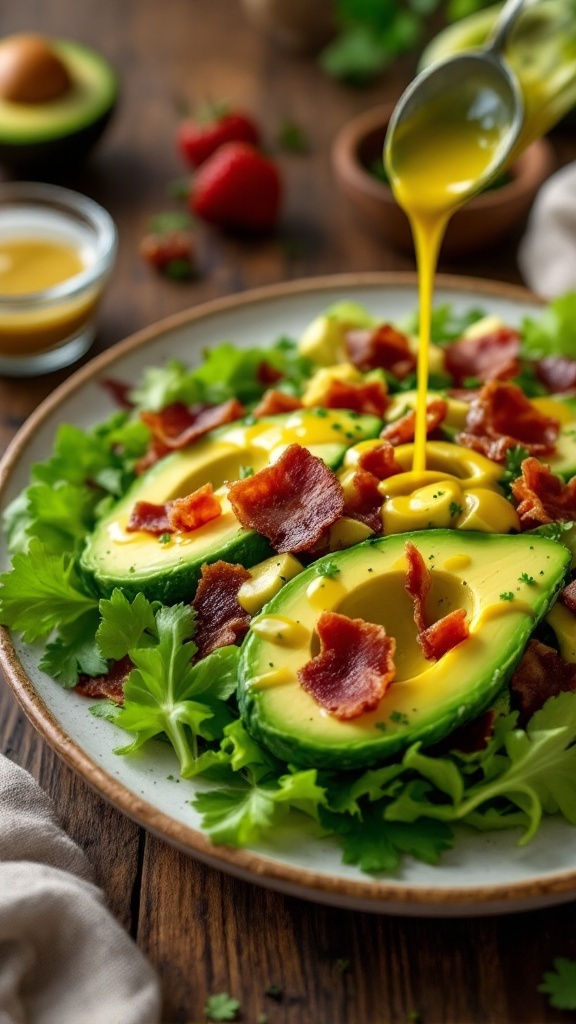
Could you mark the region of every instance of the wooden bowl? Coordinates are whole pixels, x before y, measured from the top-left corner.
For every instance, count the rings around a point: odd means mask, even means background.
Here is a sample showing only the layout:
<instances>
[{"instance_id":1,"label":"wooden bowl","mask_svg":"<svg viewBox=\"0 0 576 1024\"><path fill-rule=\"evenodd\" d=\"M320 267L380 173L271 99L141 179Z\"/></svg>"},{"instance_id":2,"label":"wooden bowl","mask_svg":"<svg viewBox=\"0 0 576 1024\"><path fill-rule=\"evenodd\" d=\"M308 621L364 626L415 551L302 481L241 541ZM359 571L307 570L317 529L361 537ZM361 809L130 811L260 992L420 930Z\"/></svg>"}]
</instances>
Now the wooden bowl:
<instances>
[{"instance_id":1,"label":"wooden bowl","mask_svg":"<svg viewBox=\"0 0 576 1024\"><path fill-rule=\"evenodd\" d=\"M401 250L413 252L413 241L407 217L397 204L390 188L369 170L375 161L381 160L386 131L395 104L387 104L369 110L346 123L335 138L332 149L333 168L339 186L361 218L385 240ZM443 256L454 256L483 249L501 240L523 224L538 190L555 166L554 152L548 140L540 139L533 142L509 169L511 180L498 188L482 193L456 212L449 224L442 248Z\"/></svg>"}]
</instances>

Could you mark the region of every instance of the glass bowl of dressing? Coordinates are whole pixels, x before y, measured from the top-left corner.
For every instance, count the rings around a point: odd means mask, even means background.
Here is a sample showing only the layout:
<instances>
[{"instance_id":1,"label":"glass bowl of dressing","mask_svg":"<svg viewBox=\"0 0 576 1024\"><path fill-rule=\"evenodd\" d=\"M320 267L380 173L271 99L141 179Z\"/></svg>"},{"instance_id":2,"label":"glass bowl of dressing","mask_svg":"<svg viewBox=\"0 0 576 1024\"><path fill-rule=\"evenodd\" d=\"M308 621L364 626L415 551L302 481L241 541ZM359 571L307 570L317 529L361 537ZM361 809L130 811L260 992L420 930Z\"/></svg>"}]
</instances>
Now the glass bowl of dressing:
<instances>
[{"instance_id":1,"label":"glass bowl of dressing","mask_svg":"<svg viewBox=\"0 0 576 1024\"><path fill-rule=\"evenodd\" d=\"M24 182L0 183L0 374L18 377L32 376L56 370L75 362L90 348L95 334L96 314L105 284L113 266L117 244L116 228L110 215L94 201L78 193L57 186Z\"/></svg>"}]
</instances>

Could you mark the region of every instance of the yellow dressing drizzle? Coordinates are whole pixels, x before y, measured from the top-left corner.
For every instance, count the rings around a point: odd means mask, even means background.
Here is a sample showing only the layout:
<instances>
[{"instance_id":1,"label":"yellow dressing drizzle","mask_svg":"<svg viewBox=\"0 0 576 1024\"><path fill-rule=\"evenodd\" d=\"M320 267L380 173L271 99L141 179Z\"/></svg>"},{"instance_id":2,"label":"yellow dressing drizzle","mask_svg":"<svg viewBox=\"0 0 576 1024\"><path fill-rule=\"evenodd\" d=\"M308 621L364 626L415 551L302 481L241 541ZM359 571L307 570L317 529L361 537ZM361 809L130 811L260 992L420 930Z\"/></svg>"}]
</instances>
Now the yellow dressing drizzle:
<instances>
[{"instance_id":1,"label":"yellow dressing drizzle","mask_svg":"<svg viewBox=\"0 0 576 1024\"><path fill-rule=\"evenodd\" d=\"M253 620L250 627L257 635L271 643L284 647L301 647L308 643L310 638L309 630L291 618L279 615L264 615Z\"/></svg>"}]
</instances>

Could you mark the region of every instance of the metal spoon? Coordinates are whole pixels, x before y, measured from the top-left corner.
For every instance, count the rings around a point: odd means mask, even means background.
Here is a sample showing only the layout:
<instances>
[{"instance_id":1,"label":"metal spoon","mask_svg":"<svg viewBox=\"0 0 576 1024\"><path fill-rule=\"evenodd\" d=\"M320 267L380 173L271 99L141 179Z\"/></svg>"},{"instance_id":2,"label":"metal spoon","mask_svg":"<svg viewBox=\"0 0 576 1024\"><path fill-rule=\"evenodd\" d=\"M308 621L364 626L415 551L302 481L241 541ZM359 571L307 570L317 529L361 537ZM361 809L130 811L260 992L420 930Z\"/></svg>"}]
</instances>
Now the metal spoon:
<instances>
[{"instance_id":1,"label":"metal spoon","mask_svg":"<svg viewBox=\"0 0 576 1024\"><path fill-rule=\"evenodd\" d=\"M494 149L493 159L479 180L475 181L461 197L462 201L481 190L506 162L518 138L524 120L524 105L520 88L516 77L505 62L502 55L508 34L526 0L507 0L484 49L455 55L433 65L416 77L401 97L393 113L387 133L385 147L385 162L390 179L395 177L395 144L410 131L410 121L415 127L423 116L437 117L440 131L442 126L440 116L450 110L451 114L468 122L477 121L480 131L487 121L498 126L502 142Z\"/></svg>"}]
</instances>

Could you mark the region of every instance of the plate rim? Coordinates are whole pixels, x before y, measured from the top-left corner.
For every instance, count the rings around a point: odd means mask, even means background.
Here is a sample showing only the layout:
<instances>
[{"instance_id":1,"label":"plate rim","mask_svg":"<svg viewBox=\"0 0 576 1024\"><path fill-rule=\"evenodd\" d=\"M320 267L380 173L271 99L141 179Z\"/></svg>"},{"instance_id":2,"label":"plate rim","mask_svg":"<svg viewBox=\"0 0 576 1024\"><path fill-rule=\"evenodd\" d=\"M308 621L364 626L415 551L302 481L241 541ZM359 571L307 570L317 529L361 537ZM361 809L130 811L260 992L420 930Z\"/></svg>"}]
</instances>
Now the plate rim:
<instances>
[{"instance_id":1,"label":"plate rim","mask_svg":"<svg viewBox=\"0 0 576 1024\"><path fill-rule=\"evenodd\" d=\"M218 869L255 883L338 905L357 906L376 912L388 912L392 906L401 913L478 912L489 906L512 911L516 904L524 904L571 894L576 890L576 869L558 872L545 878L472 887L435 887L383 880L346 879L296 867L249 850L215 845L200 831L177 820L144 799L96 763L66 731L37 692L18 657L8 628L0 625L0 666L17 700L32 725L58 756L90 786L131 820L182 851ZM229 310L314 291L340 291L361 287L417 287L416 273L366 271L300 279L268 285L212 299L159 320L115 344L74 372L34 410L10 443L0 462L0 497L18 461L44 420L65 400L114 363L174 330ZM546 301L520 285L468 276L439 274L435 287L464 292L469 290L489 298L497 297L541 307Z\"/></svg>"}]
</instances>

